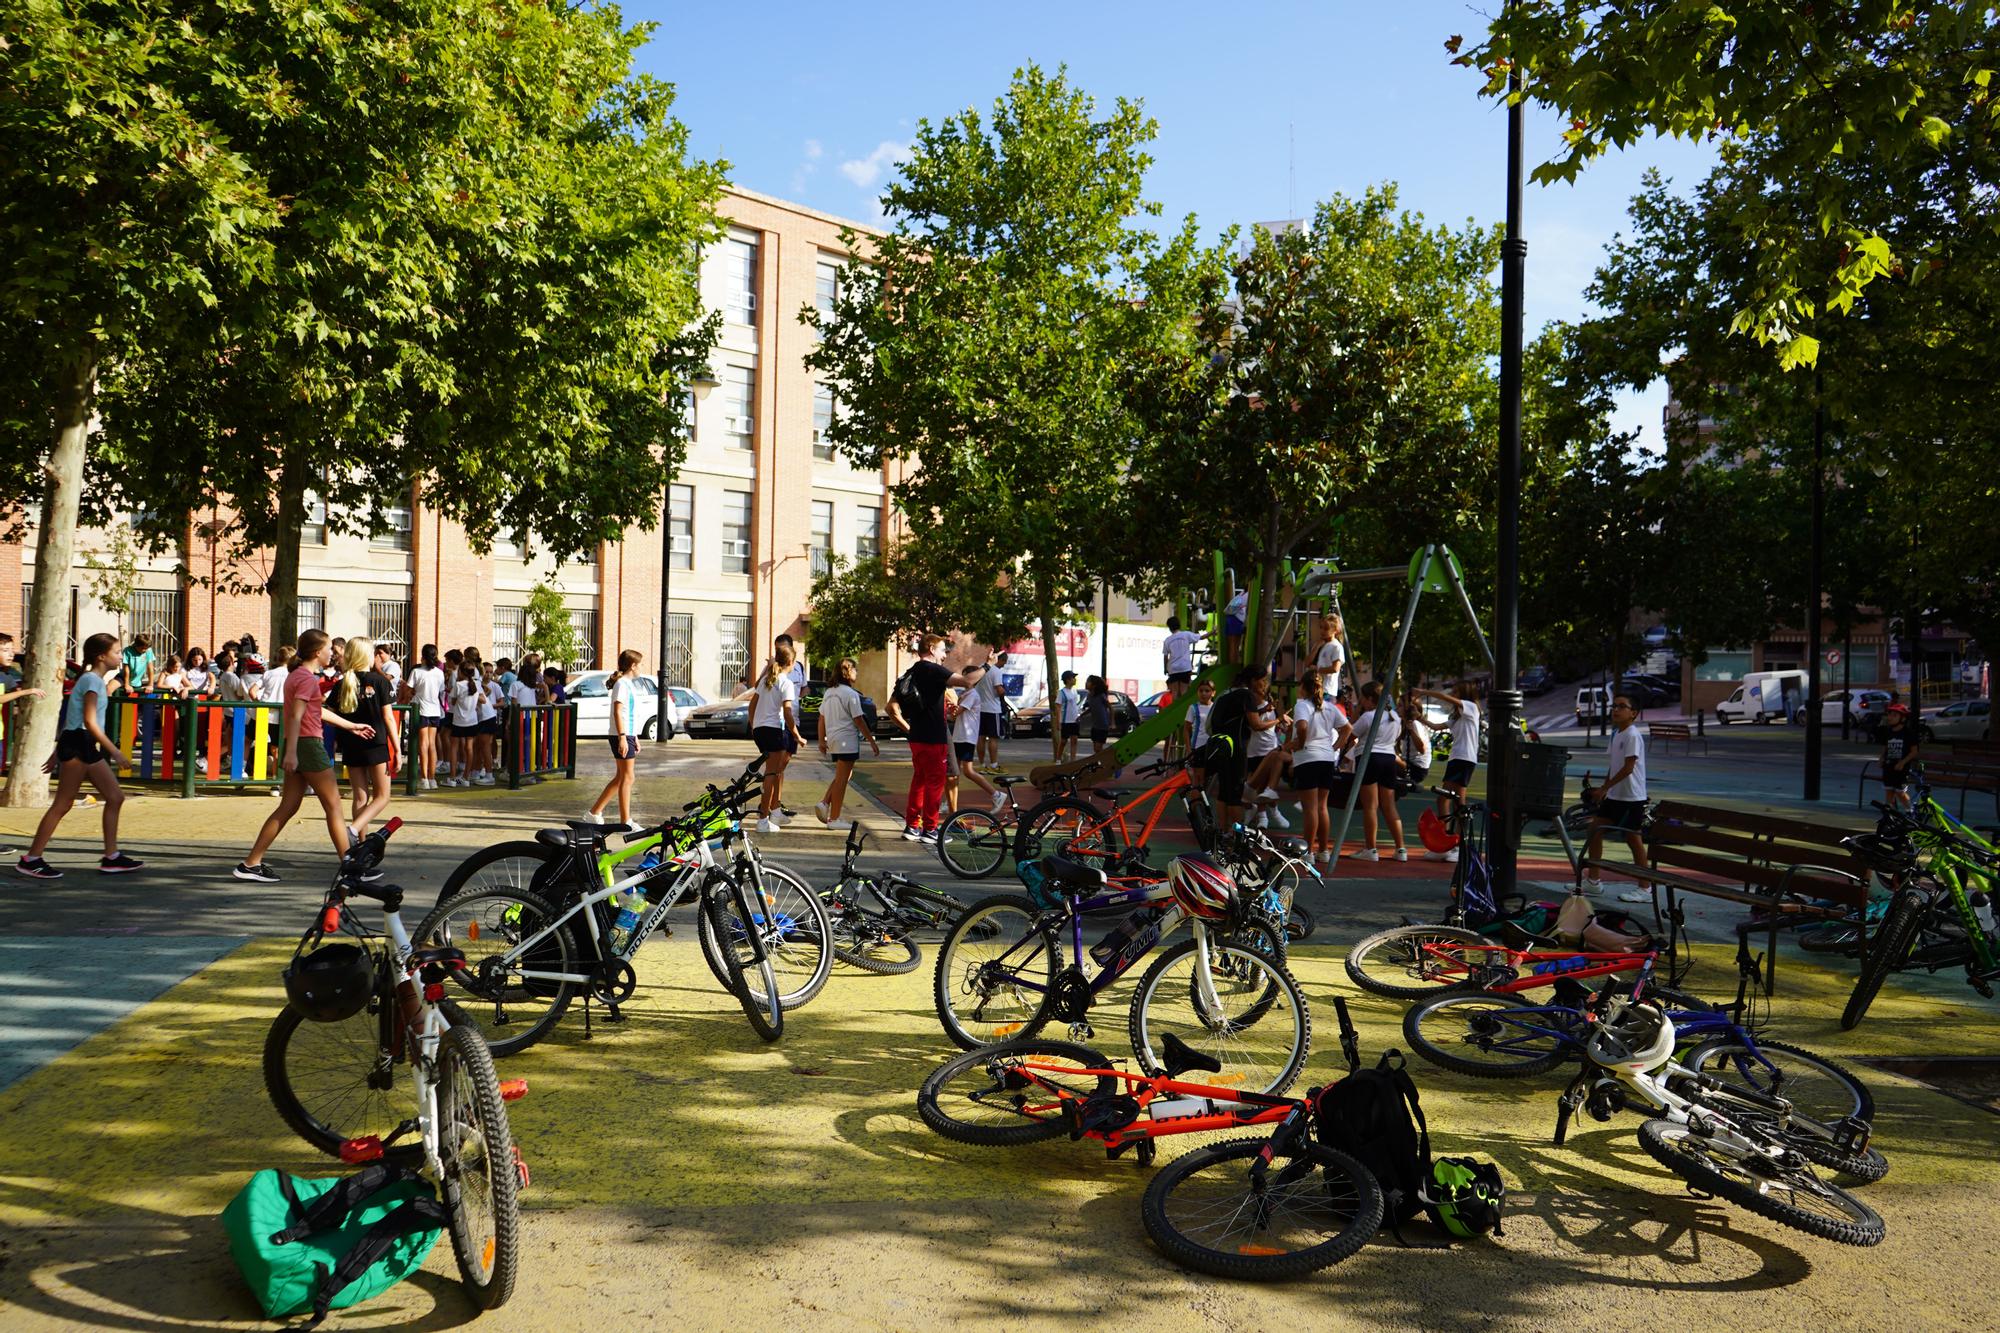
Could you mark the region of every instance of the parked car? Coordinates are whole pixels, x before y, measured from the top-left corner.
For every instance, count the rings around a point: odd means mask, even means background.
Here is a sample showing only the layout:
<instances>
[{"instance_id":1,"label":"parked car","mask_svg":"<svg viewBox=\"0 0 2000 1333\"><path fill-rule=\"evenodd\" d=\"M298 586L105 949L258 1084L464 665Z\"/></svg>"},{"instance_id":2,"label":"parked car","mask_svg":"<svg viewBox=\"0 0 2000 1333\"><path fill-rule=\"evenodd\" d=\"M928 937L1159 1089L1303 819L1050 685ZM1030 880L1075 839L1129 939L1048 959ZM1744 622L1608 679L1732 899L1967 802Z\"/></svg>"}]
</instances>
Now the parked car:
<instances>
[{"instance_id":1,"label":"parked car","mask_svg":"<svg viewBox=\"0 0 2000 1333\"><path fill-rule=\"evenodd\" d=\"M800 715L799 728L809 743L816 745L819 708L827 688L826 682L809 682L799 708ZM870 696L863 694L862 699L863 716L871 733L879 739L883 737L875 700Z\"/></svg>"},{"instance_id":2,"label":"parked car","mask_svg":"<svg viewBox=\"0 0 2000 1333\"><path fill-rule=\"evenodd\" d=\"M1973 699L1959 701L1925 714L1922 720L1921 738L1925 740L1935 739L1947 741L1983 741L1990 738L1990 699Z\"/></svg>"},{"instance_id":3,"label":"parked car","mask_svg":"<svg viewBox=\"0 0 2000 1333\"><path fill-rule=\"evenodd\" d=\"M1764 723L1775 717L1789 719L1802 703L1807 680L1806 672L1795 670L1754 672L1745 676L1741 685L1726 699L1715 706L1718 725L1727 725L1732 722L1751 722Z\"/></svg>"},{"instance_id":4,"label":"parked car","mask_svg":"<svg viewBox=\"0 0 2000 1333\"><path fill-rule=\"evenodd\" d=\"M1593 726L1608 717L1612 695L1602 684L1580 687L1576 693L1575 718L1579 726Z\"/></svg>"},{"instance_id":5,"label":"parked car","mask_svg":"<svg viewBox=\"0 0 2000 1333\"><path fill-rule=\"evenodd\" d=\"M1883 717L1890 699L1889 692L1877 689L1831 690L1822 699L1822 725L1836 727L1841 725L1844 713L1867 734L1873 734ZM1809 709L1803 705L1793 713L1794 725L1805 725Z\"/></svg>"},{"instance_id":6,"label":"parked car","mask_svg":"<svg viewBox=\"0 0 2000 1333\"><path fill-rule=\"evenodd\" d=\"M1519 673L1517 686L1522 693L1529 697L1537 697L1547 693L1556 685L1555 675L1551 669L1544 665L1536 664L1528 667Z\"/></svg>"},{"instance_id":7,"label":"parked car","mask_svg":"<svg viewBox=\"0 0 2000 1333\"><path fill-rule=\"evenodd\" d=\"M688 737L697 739L726 738L747 739L750 735L750 701L731 700L704 705L682 716L682 729Z\"/></svg>"},{"instance_id":8,"label":"parked car","mask_svg":"<svg viewBox=\"0 0 2000 1333\"><path fill-rule=\"evenodd\" d=\"M1656 708L1679 700L1680 692L1678 684L1650 674L1633 672L1620 677L1618 692L1628 695L1639 709Z\"/></svg>"},{"instance_id":9,"label":"parked car","mask_svg":"<svg viewBox=\"0 0 2000 1333\"><path fill-rule=\"evenodd\" d=\"M567 685L569 699L577 705L577 734L581 737L601 737L610 735L610 697L608 681L611 674L603 669L577 673ZM660 734L657 683L656 677L641 675L636 681L641 693L636 707L642 737L652 739ZM706 698L696 691L685 687L669 686L674 703L674 712L681 717L707 704ZM676 733L670 720L665 734L670 737Z\"/></svg>"},{"instance_id":10,"label":"parked car","mask_svg":"<svg viewBox=\"0 0 2000 1333\"><path fill-rule=\"evenodd\" d=\"M1138 715L1141 722L1150 721L1169 700L1167 692L1163 690L1149 695L1137 703Z\"/></svg>"},{"instance_id":11,"label":"parked car","mask_svg":"<svg viewBox=\"0 0 2000 1333\"><path fill-rule=\"evenodd\" d=\"M1049 705L1043 702L1014 712L1013 728L1015 736L1031 736L1048 737L1051 733ZM1124 735L1141 724L1139 705L1123 692L1114 690L1109 692L1113 715L1113 735Z\"/></svg>"}]
</instances>

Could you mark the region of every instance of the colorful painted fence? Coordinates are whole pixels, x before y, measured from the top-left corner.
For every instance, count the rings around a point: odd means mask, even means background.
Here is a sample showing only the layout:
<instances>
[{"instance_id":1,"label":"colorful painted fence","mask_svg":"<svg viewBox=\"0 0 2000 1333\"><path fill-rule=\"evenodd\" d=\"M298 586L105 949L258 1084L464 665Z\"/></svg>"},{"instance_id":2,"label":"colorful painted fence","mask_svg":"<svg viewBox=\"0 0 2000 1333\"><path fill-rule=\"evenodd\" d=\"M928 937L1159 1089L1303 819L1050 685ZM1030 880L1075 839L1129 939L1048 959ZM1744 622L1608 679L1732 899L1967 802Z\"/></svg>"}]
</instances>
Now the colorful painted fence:
<instances>
[{"instance_id":1,"label":"colorful painted fence","mask_svg":"<svg viewBox=\"0 0 2000 1333\"><path fill-rule=\"evenodd\" d=\"M507 771L509 788L518 788L526 777L538 779L549 776L574 777L576 761L576 710L574 704L553 704L529 707L509 706L504 722L503 768Z\"/></svg>"}]
</instances>

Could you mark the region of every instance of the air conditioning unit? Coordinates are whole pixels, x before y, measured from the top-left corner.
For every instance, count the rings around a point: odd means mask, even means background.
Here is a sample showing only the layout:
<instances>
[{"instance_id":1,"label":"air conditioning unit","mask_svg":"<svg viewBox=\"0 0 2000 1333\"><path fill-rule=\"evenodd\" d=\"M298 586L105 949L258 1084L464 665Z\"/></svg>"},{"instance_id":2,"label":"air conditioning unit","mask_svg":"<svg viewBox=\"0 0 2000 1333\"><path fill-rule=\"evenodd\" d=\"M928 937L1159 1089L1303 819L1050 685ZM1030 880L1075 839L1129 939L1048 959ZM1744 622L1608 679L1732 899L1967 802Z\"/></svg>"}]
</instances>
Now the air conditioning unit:
<instances>
[{"instance_id":1,"label":"air conditioning unit","mask_svg":"<svg viewBox=\"0 0 2000 1333\"><path fill-rule=\"evenodd\" d=\"M745 436L753 435L755 425L753 416L732 416L725 419L725 427L730 433Z\"/></svg>"},{"instance_id":2,"label":"air conditioning unit","mask_svg":"<svg viewBox=\"0 0 2000 1333\"><path fill-rule=\"evenodd\" d=\"M676 554L692 554L692 534L674 534L671 539L671 551Z\"/></svg>"}]
</instances>

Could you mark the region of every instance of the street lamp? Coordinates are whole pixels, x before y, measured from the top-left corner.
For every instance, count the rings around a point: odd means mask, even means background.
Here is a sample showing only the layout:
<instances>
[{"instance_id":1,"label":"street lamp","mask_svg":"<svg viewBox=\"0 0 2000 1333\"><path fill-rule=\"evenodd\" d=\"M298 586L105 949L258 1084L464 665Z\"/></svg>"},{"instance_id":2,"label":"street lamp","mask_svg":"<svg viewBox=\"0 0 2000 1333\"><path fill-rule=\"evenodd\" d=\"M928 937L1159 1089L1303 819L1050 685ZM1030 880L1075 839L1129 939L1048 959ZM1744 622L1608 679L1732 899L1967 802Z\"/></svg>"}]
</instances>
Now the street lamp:
<instances>
[{"instance_id":1,"label":"street lamp","mask_svg":"<svg viewBox=\"0 0 2000 1333\"><path fill-rule=\"evenodd\" d=\"M659 615L661 635L657 672L656 718L664 719L670 697L668 661L671 643L670 598L673 561L672 495L673 477L669 476L663 488L662 541L662 585ZM690 386L697 400L721 383L705 362L692 379ZM656 724L656 737L663 742L666 738L664 721ZM691 418L686 425L691 439L694 424Z\"/></svg>"},{"instance_id":2,"label":"street lamp","mask_svg":"<svg viewBox=\"0 0 2000 1333\"><path fill-rule=\"evenodd\" d=\"M1515 725L1523 704L1518 687L1519 507L1522 405L1525 241L1522 229L1523 141L1522 73L1518 61L1509 68L1507 122L1506 230L1502 248L1500 398L1496 598L1493 646L1495 685L1490 702L1489 805L1499 828L1487 842L1495 892L1504 898L1516 888L1514 763Z\"/></svg>"}]
</instances>

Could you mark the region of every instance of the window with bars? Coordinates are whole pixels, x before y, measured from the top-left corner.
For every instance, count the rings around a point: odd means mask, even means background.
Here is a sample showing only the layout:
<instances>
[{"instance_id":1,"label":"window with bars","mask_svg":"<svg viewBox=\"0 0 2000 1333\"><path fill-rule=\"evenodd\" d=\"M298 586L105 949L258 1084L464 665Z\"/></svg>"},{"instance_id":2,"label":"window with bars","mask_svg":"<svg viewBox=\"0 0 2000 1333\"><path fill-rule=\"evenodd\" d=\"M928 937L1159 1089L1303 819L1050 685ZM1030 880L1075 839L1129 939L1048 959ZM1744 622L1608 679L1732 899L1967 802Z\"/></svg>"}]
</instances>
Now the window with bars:
<instances>
[{"instance_id":1,"label":"window with bars","mask_svg":"<svg viewBox=\"0 0 2000 1333\"><path fill-rule=\"evenodd\" d=\"M692 614L670 613L667 617L667 633L663 656L669 686L692 688L693 618Z\"/></svg>"},{"instance_id":2,"label":"window with bars","mask_svg":"<svg viewBox=\"0 0 2000 1333\"><path fill-rule=\"evenodd\" d=\"M723 495L722 530L722 572L745 573L750 571L752 526L752 498L749 492L725 491Z\"/></svg>"},{"instance_id":3,"label":"window with bars","mask_svg":"<svg viewBox=\"0 0 2000 1333\"><path fill-rule=\"evenodd\" d=\"M722 373L723 427L731 447L748 450L753 447L755 428L755 372L751 367L732 365L724 367Z\"/></svg>"},{"instance_id":4,"label":"window with bars","mask_svg":"<svg viewBox=\"0 0 2000 1333\"><path fill-rule=\"evenodd\" d=\"M810 565L812 575L816 578L826 573L829 567L833 544L833 502L814 500L811 510L810 549Z\"/></svg>"},{"instance_id":5,"label":"window with bars","mask_svg":"<svg viewBox=\"0 0 2000 1333\"><path fill-rule=\"evenodd\" d=\"M821 260L816 263L815 284L815 307L822 316L830 316L838 299L840 288L841 269L837 261Z\"/></svg>"},{"instance_id":6,"label":"window with bars","mask_svg":"<svg viewBox=\"0 0 2000 1333\"><path fill-rule=\"evenodd\" d=\"M813 391L812 444L813 457L822 461L832 461L835 457L835 451L830 436L830 427L833 421L836 408L834 391L830 385L816 384Z\"/></svg>"},{"instance_id":7,"label":"window with bars","mask_svg":"<svg viewBox=\"0 0 2000 1333\"><path fill-rule=\"evenodd\" d=\"M862 506L857 511L855 554L857 560L869 560L879 555L882 529L882 509L877 506Z\"/></svg>"},{"instance_id":8,"label":"window with bars","mask_svg":"<svg viewBox=\"0 0 2000 1333\"><path fill-rule=\"evenodd\" d=\"M681 570L692 570L694 499L693 486L676 484L670 487L669 536L671 568Z\"/></svg>"},{"instance_id":9,"label":"window with bars","mask_svg":"<svg viewBox=\"0 0 2000 1333\"><path fill-rule=\"evenodd\" d=\"M578 660L565 664L569 671L578 671L594 669L597 663L598 625L599 621L598 612L595 608L570 608L569 613L572 626L580 645Z\"/></svg>"},{"instance_id":10,"label":"window with bars","mask_svg":"<svg viewBox=\"0 0 2000 1333\"><path fill-rule=\"evenodd\" d=\"M322 596L300 596L297 600L296 620L299 633L309 629L326 630L326 599Z\"/></svg>"},{"instance_id":11,"label":"window with bars","mask_svg":"<svg viewBox=\"0 0 2000 1333\"><path fill-rule=\"evenodd\" d=\"M184 611L184 594L177 590L138 590L132 596L128 641L142 634L149 637L157 659L163 662L167 654L181 652Z\"/></svg>"},{"instance_id":12,"label":"window with bars","mask_svg":"<svg viewBox=\"0 0 2000 1333\"><path fill-rule=\"evenodd\" d=\"M722 616L717 619L719 642L717 688L719 697L727 698L735 694L739 688L737 682L747 669L749 653L750 618L737 616Z\"/></svg>"},{"instance_id":13,"label":"window with bars","mask_svg":"<svg viewBox=\"0 0 2000 1333\"><path fill-rule=\"evenodd\" d=\"M382 550L410 551L412 547L413 516L411 508L406 503L381 506L378 511L378 518L383 530L370 534L370 548Z\"/></svg>"},{"instance_id":14,"label":"window with bars","mask_svg":"<svg viewBox=\"0 0 2000 1333\"><path fill-rule=\"evenodd\" d=\"M724 242L722 259L725 282L724 307L727 318L735 322L754 326L756 322L756 287L758 248L756 241L731 238Z\"/></svg>"},{"instance_id":15,"label":"window with bars","mask_svg":"<svg viewBox=\"0 0 2000 1333\"><path fill-rule=\"evenodd\" d=\"M399 661L407 657L411 635L411 620L412 604L405 600L370 599L368 603L368 636L375 644L388 647L392 656Z\"/></svg>"},{"instance_id":16,"label":"window with bars","mask_svg":"<svg viewBox=\"0 0 2000 1333\"><path fill-rule=\"evenodd\" d=\"M527 628L527 615L525 606L494 606L491 651L496 660L502 656L518 659L524 651Z\"/></svg>"}]
</instances>

